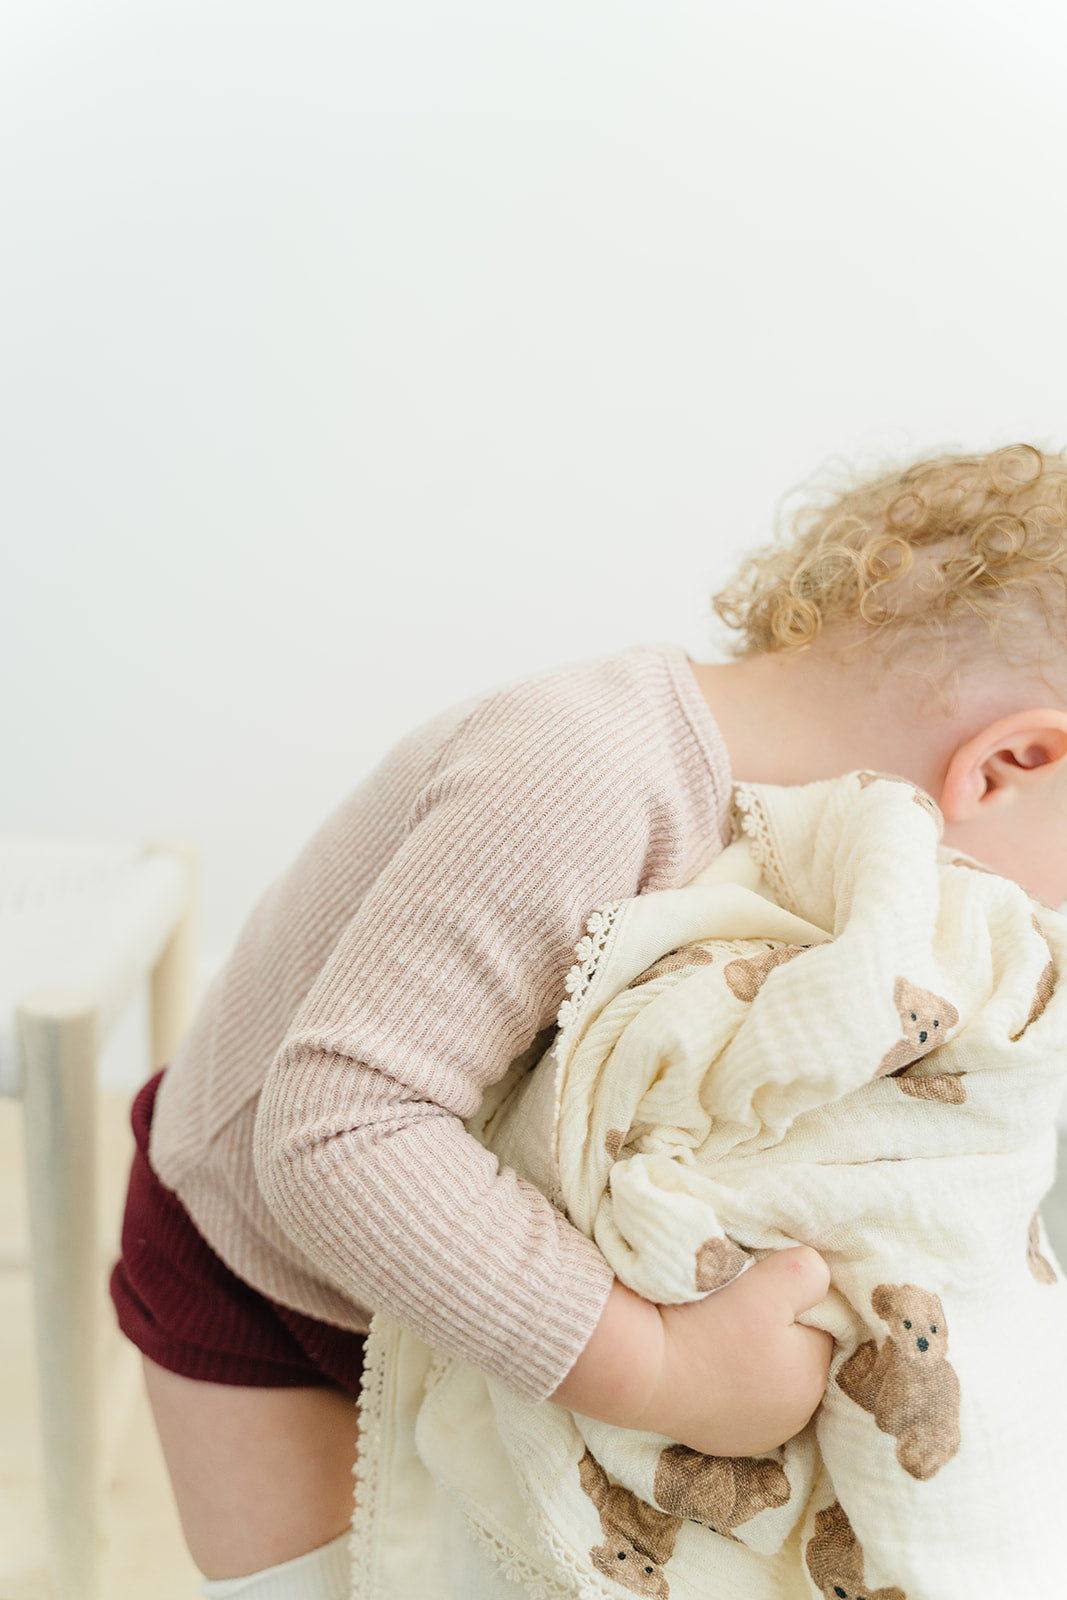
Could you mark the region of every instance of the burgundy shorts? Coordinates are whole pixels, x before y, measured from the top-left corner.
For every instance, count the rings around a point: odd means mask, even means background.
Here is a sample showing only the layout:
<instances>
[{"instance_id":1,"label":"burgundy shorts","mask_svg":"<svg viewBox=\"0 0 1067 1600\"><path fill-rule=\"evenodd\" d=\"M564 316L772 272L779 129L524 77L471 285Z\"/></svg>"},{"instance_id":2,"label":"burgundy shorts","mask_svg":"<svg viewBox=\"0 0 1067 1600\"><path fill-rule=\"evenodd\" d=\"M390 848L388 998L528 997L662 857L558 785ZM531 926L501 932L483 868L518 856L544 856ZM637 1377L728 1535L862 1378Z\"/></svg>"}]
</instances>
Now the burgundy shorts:
<instances>
[{"instance_id":1,"label":"burgundy shorts","mask_svg":"<svg viewBox=\"0 0 1067 1600\"><path fill-rule=\"evenodd\" d=\"M148 1163L147 1152L154 1101L163 1072L146 1082L134 1101L131 1119L137 1146L132 1165L122 1232L121 1257L111 1274L110 1289L122 1332L153 1362L183 1376L225 1384L266 1387L330 1387L359 1396L365 1336L318 1321L273 1302L238 1278L205 1242L175 1194L164 1187Z\"/></svg>"}]
</instances>

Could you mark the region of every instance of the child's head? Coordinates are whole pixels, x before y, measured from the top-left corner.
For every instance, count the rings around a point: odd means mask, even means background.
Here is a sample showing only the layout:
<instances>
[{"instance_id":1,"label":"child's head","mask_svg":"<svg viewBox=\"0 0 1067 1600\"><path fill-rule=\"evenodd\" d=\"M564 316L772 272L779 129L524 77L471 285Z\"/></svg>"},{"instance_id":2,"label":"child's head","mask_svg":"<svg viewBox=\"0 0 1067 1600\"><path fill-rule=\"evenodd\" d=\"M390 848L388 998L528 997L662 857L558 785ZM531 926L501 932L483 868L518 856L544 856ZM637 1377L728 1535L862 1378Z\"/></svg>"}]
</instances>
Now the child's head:
<instances>
[{"instance_id":1,"label":"child's head","mask_svg":"<svg viewBox=\"0 0 1067 1600\"><path fill-rule=\"evenodd\" d=\"M1048 675L1050 688L1067 695L1067 457L1020 444L984 455L935 455L851 485L794 512L785 538L749 559L735 583L715 597L717 614L739 633L736 653L798 651L827 638L891 657L898 666L904 655L943 689L989 661L1025 668L1030 677Z\"/></svg>"},{"instance_id":2,"label":"child's head","mask_svg":"<svg viewBox=\"0 0 1067 1600\"><path fill-rule=\"evenodd\" d=\"M770 682L819 683L825 722L848 728L852 743L878 743L878 730L857 740L861 717L886 719L885 760L932 791L946 818L946 841L1056 903L1067 898L1067 456L1021 444L984 455L935 455L851 485L796 512L782 538L747 562L735 582L714 599L718 615L737 631L736 665ZM842 708L852 691L851 721ZM905 707L895 730L888 724Z\"/></svg>"}]
</instances>

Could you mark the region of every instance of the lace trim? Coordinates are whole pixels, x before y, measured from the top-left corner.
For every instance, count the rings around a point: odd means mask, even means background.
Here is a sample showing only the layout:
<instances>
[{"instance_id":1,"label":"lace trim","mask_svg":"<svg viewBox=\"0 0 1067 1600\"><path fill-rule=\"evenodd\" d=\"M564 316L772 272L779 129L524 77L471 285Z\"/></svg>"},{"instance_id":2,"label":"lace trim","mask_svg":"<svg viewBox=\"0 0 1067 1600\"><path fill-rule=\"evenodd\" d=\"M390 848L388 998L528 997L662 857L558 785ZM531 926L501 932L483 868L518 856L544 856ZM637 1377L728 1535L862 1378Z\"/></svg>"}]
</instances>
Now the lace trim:
<instances>
[{"instance_id":1,"label":"lace trim","mask_svg":"<svg viewBox=\"0 0 1067 1600\"><path fill-rule=\"evenodd\" d=\"M555 1565L554 1571L532 1561L482 1523L464 1506L464 1517L472 1534L487 1552L503 1576L512 1581L523 1584L534 1600L604 1600L609 1594L613 1599L617 1592L615 1584L604 1581L592 1566L576 1559L574 1551L560 1535L552 1521L544 1518L544 1508L533 1503L529 1508L543 1512L537 1519L536 1536Z\"/></svg>"},{"instance_id":2,"label":"lace trim","mask_svg":"<svg viewBox=\"0 0 1067 1600\"><path fill-rule=\"evenodd\" d=\"M561 1571L554 1571L543 1561L539 1562L521 1550L507 1533L483 1521L467 1496L452 1495L472 1536L486 1552L503 1577L524 1587L533 1600L576 1600L576 1596L602 1600L606 1590L598 1586L589 1588L589 1573L576 1563L572 1552L556 1535L551 1526L539 1526L536 1531L537 1538L547 1546L547 1554ZM426 1380L426 1394L430 1394L456 1366L456 1360L442 1352L435 1352L431 1359ZM438 1492L449 1492L438 1486Z\"/></svg>"},{"instance_id":3,"label":"lace trim","mask_svg":"<svg viewBox=\"0 0 1067 1600\"><path fill-rule=\"evenodd\" d=\"M756 792L745 785L738 785L734 787L731 816L734 840L743 836L747 841L753 857L765 876L780 904L796 913L797 908L779 866L769 819Z\"/></svg>"},{"instance_id":4,"label":"lace trim","mask_svg":"<svg viewBox=\"0 0 1067 1600\"><path fill-rule=\"evenodd\" d=\"M532 1600L575 1600L576 1596L592 1596L599 1600L603 1592L600 1588L591 1591L584 1581L586 1576L568 1558L563 1568L573 1574L574 1582L565 1582L529 1560L482 1523L464 1508L464 1518L473 1537L489 1556L495 1566L504 1578L522 1586ZM549 1536L547 1541L551 1546L557 1542Z\"/></svg>"},{"instance_id":5,"label":"lace trim","mask_svg":"<svg viewBox=\"0 0 1067 1600\"><path fill-rule=\"evenodd\" d=\"M354 1509L351 1533L351 1600L364 1600L369 1595L373 1564L367 1555L376 1549L375 1536L381 1517L381 1465L380 1460L388 1352L388 1341L372 1319L371 1333L366 1342L359 1400L359 1450L354 1470Z\"/></svg>"},{"instance_id":6,"label":"lace trim","mask_svg":"<svg viewBox=\"0 0 1067 1600\"><path fill-rule=\"evenodd\" d=\"M614 1598L617 1589L614 1583L606 1583L592 1566L584 1566L575 1561L573 1552L558 1535L551 1522L541 1524L539 1532L563 1572L570 1574L574 1581L574 1588L564 1591L570 1600L574 1600L575 1593L582 1600L603 1600L607 1594Z\"/></svg>"},{"instance_id":7,"label":"lace trim","mask_svg":"<svg viewBox=\"0 0 1067 1600\"><path fill-rule=\"evenodd\" d=\"M557 1026L561 1034L574 1023L587 995L618 916L625 902L618 902L593 913L587 921L586 932L575 948L576 963L567 975L564 985L568 995L559 1008Z\"/></svg>"}]
</instances>

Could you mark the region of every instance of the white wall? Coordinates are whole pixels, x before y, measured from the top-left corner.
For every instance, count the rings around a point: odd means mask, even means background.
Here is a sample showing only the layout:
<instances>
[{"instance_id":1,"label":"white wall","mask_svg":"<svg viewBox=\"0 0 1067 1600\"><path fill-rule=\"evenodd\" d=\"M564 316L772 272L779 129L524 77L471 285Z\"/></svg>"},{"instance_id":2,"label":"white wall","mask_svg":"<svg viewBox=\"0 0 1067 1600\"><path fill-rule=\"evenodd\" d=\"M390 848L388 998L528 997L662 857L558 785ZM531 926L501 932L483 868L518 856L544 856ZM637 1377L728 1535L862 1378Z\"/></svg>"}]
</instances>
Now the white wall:
<instances>
[{"instance_id":1,"label":"white wall","mask_svg":"<svg viewBox=\"0 0 1067 1600\"><path fill-rule=\"evenodd\" d=\"M1028 439L1067 443L1064 186L1066 13L1054 2L824 0L388 0L8 0L0 18L2 501L0 828L190 835L203 849L205 963L221 961L249 906L319 821L403 730L445 704L539 666L668 637L709 653L708 592L769 529L777 498L828 458Z\"/></svg>"}]
</instances>

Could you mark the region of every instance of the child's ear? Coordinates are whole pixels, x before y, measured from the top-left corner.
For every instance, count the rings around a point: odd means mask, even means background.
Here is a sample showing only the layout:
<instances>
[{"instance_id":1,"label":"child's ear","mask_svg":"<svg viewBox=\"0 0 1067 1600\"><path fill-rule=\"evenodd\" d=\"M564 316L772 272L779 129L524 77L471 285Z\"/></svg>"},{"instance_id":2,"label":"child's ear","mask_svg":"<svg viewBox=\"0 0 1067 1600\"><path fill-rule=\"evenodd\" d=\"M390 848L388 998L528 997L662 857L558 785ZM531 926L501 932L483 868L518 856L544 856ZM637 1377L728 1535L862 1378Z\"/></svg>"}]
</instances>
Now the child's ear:
<instances>
[{"instance_id":1,"label":"child's ear","mask_svg":"<svg viewBox=\"0 0 1067 1600\"><path fill-rule=\"evenodd\" d=\"M943 781L939 805L946 822L966 821L977 814L985 806L1011 798L1013 794L1043 781L1067 767L1067 714L1054 708L1037 708L1009 715L988 725L953 752Z\"/></svg>"}]
</instances>

